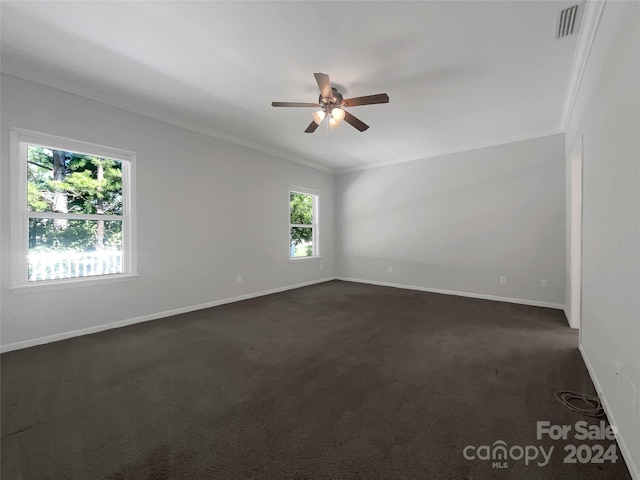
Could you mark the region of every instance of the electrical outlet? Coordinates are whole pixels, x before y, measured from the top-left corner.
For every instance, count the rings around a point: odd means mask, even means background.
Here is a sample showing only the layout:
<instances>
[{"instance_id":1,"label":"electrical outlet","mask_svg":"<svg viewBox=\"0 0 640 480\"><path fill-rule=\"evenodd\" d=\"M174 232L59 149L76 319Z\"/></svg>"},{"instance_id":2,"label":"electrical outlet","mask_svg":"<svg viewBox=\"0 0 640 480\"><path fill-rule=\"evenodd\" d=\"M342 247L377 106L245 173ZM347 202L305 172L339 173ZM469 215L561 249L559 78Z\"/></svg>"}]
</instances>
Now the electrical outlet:
<instances>
[{"instance_id":1,"label":"electrical outlet","mask_svg":"<svg viewBox=\"0 0 640 480\"><path fill-rule=\"evenodd\" d=\"M504 285L507 284L507 277L505 276L500 276L499 279L499 283Z\"/></svg>"},{"instance_id":2,"label":"electrical outlet","mask_svg":"<svg viewBox=\"0 0 640 480\"><path fill-rule=\"evenodd\" d=\"M389 265L388 269L387 269L389 274L392 274L393 272L393 268L390 266Z\"/></svg>"},{"instance_id":3,"label":"electrical outlet","mask_svg":"<svg viewBox=\"0 0 640 480\"><path fill-rule=\"evenodd\" d=\"M323 264L320 264L320 270L323 270Z\"/></svg>"},{"instance_id":4,"label":"electrical outlet","mask_svg":"<svg viewBox=\"0 0 640 480\"><path fill-rule=\"evenodd\" d=\"M238 284L242 283L242 275L237 275L237 282Z\"/></svg>"},{"instance_id":5,"label":"electrical outlet","mask_svg":"<svg viewBox=\"0 0 640 480\"><path fill-rule=\"evenodd\" d=\"M547 279L542 279L540 283L541 285L541 287L546 288L548 287L548 283Z\"/></svg>"},{"instance_id":6,"label":"electrical outlet","mask_svg":"<svg viewBox=\"0 0 640 480\"><path fill-rule=\"evenodd\" d=\"M621 378L621 363L618 361L616 361L615 364L615 375L618 382L620 382Z\"/></svg>"}]
</instances>

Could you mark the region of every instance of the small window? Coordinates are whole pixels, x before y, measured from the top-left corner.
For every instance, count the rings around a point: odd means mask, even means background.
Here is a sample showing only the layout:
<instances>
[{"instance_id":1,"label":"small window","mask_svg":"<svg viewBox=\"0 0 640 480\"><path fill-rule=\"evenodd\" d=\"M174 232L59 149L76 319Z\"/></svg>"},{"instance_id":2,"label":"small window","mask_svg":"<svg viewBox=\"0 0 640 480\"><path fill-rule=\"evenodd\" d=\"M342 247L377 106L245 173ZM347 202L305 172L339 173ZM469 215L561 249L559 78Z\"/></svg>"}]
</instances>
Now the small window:
<instances>
[{"instance_id":1,"label":"small window","mask_svg":"<svg viewBox=\"0 0 640 480\"><path fill-rule=\"evenodd\" d=\"M318 240L319 236L318 225L318 201L319 197L317 192L290 187L290 258L292 259L319 256L319 247Z\"/></svg>"},{"instance_id":2,"label":"small window","mask_svg":"<svg viewBox=\"0 0 640 480\"><path fill-rule=\"evenodd\" d=\"M57 137L14 129L12 133L12 154L14 165L13 218L12 247L14 251L13 282L15 286L54 282L63 280L121 276L134 273L132 227L132 200L131 183L134 154Z\"/></svg>"}]
</instances>

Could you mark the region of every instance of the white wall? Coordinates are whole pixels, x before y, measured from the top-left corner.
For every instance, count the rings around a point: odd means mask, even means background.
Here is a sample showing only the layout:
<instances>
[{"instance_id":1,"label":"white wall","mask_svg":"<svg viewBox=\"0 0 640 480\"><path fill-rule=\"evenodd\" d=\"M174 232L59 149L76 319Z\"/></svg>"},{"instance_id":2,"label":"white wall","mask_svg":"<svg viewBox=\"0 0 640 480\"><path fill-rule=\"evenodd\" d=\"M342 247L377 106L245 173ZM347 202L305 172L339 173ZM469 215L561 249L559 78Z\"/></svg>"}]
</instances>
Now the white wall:
<instances>
[{"instance_id":1,"label":"white wall","mask_svg":"<svg viewBox=\"0 0 640 480\"><path fill-rule=\"evenodd\" d=\"M565 277L565 195L564 134L541 138L339 175L336 187L339 212L337 217L338 275L343 277L523 300L561 307L564 303ZM500 275L507 276L507 285L498 284ZM542 279L548 280L548 287L541 288ZM394 273L387 273L390 265Z\"/></svg>"},{"instance_id":2,"label":"white wall","mask_svg":"<svg viewBox=\"0 0 640 480\"><path fill-rule=\"evenodd\" d=\"M1 256L1 339L4 346L192 306L334 276L334 175L192 132L78 96L3 74L1 84L2 115L1 120ZM9 141L10 127L18 127L137 152L138 256L139 279L132 282L70 288L52 291L16 294L10 290ZM288 261L288 188L291 184L321 191L321 246L323 259ZM237 274L243 274L243 284L236 284Z\"/></svg>"},{"instance_id":3,"label":"white wall","mask_svg":"<svg viewBox=\"0 0 640 480\"><path fill-rule=\"evenodd\" d=\"M606 2L566 135L567 159L581 134L584 140L583 186L582 265L582 315L581 348L597 387L606 402L610 419L620 428L620 443L634 477L640 480L640 399L634 389L640 388L640 2ZM616 376L616 361L621 363L621 377Z\"/></svg>"}]
</instances>

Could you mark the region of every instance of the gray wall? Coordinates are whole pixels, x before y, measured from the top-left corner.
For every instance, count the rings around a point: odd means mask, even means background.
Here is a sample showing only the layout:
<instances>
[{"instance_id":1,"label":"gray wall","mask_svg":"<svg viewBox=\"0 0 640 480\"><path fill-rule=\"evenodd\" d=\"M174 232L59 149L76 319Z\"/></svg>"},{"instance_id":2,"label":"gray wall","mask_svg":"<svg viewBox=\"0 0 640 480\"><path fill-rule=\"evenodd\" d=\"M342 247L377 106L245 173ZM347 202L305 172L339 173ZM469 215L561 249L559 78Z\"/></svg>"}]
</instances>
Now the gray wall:
<instances>
[{"instance_id":1,"label":"gray wall","mask_svg":"<svg viewBox=\"0 0 640 480\"><path fill-rule=\"evenodd\" d=\"M113 107L10 76L2 76L2 345L120 322L335 276L502 298L556 306L564 305L564 138L559 135L335 176L169 125ZM11 125L134 151L138 153L138 234L140 278L136 282L23 294L10 292L8 136ZM321 190L322 259L296 262L287 259L286 192L289 184ZM506 286L497 282L500 275L508 277ZM236 274L243 274L244 283L237 285ZM549 281L547 289L540 286L541 279ZM334 231L334 212L340 225Z\"/></svg>"},{"instance_id":2,"label":"gray wall","mask_svg":"<svg viewBox=\"0 0 640 480\"><path fill-rule=\"evenodd\" d=\"M556 135L542 138L339 175L337 182L337 204L341 206L337 217L338 275L342 277L522 300L560 307L564 305L565 273L565 188L564 135ZM498 284L500 275L507 276L507 285ZM548 288L540 287L543 279L548 280ZM394 273L387 273L390 265Z\"/></svg>"},{"instance_id":3,"label":"gray wall","mask_svg":"<svg viewBox=\"0 0 640 480\"><path fill-rule=\"evenodd\" d=\"M1 298L2 346L126 320L334 276L334 175L179 128L94 101L10 76L2 75L1 162ZM52 291L16 294L10 290L9 141L10 127L18 127L137 152L138 254L139 279L132 282L68 288ZM288 260L288 188L290 184L319 190L321 194L322 259L293 262ZM236 284L237 274L243 274L243 284Z\"/></svg>"},{"instance_id":4,"label":"gray wall","mask_svg":"<svg viewBox=\"0 0 640 480\"><path fill-rule=\"evenodd\" d=\"M636 477L640 479L640 400L637 393L640 384L640 2L606 2L566 136L567 156L582 134L584 139L583 183L582 270L582 315L581 346L595 382L609 408L610 418L621 430L621 446L626 449L627 460ZM616 361L622 365L620 379L616 374Z\"/></svg>"}]
</instances>

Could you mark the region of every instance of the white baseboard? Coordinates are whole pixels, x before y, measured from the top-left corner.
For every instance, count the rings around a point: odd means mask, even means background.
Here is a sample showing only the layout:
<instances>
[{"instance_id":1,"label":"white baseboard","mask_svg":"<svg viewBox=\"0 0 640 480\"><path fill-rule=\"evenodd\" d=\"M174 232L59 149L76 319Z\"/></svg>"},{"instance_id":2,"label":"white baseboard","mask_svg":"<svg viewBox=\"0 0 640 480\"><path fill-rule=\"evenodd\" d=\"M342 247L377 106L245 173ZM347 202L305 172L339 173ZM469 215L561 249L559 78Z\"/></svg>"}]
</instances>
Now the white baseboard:
<instances>
[{"instance_id":1,"label":"white baseboard","mask_svg":"<svg viewBox=\"0 0 640 480\"><path fill-rule=\"evenodd\" d=\"M602 404L609 421L612 426L617 426L618 424L614 416L594 369L582 344L580 344L579 349L597 393ZM615 437L630 474L633 480L640 480L640 467L634 463L631 453L619 429Z\"/></svg>"},{"instance_id":2,"label":"white baseboard","mask_svg":"<svg viewBox=\"0 0 640 480\"><path fill-rule=\"evenodd\" d=\"M344 281L369 284L437 293L521 304L559 309L564 309L564 305L530 300L518 299L465 292L437 289L417 286L343 277L326 277L326 278L277 288L209 302L146 315L96 326L22 341L0 346L0 352L7 352L75 337L99 332L157 319L244 300L294 289L338 279Z\"/></svg>"},{"instance_id":3,"label":"white baseboard","mask_svg":"<svg viewBox=\"0 0 640 480\"><path fill-rule=\"evenodd\" d=\"M44 344L75 337L85 335L96 333L103 331L167 317L180 314L244 300L286 291L316 284L322 283L337 279L334 277L327 277L322 279L305 282L248 294L213 301L196 305L189 306L141 316L105 324L32 339L0 346L0 352L2 353Z\"/></svg>"},{"instance_id":4,"label":"white baseboard","mask_svg":"<svg viewBox=\"0 0 640 480\"><path fill-rule=\"evenodd\" d=\"M360 283L414 290L451 295L482 299L535 306L564 310L566 305L539 301L496 296L484 294L447 290L411 285L360 279L344 277L337 277L338 280Z\"/></svg>"},{"instance_id":5,"label":"white baseboard","mask_svg":"<svg viewBox=\"0 0 640 480\"><path fill-rule=\"evenodd\" d=\"M566 318L568 323L569 327L576 330L579 330L579 324L576 324L576 323L572 317L572 316L567 305L565 305L563 309Z\"/></svg>"}]
</instances>

